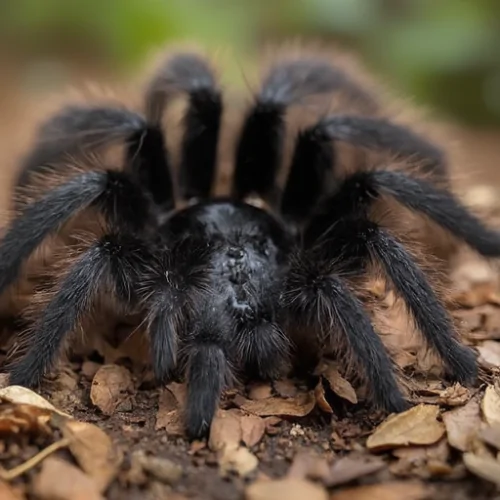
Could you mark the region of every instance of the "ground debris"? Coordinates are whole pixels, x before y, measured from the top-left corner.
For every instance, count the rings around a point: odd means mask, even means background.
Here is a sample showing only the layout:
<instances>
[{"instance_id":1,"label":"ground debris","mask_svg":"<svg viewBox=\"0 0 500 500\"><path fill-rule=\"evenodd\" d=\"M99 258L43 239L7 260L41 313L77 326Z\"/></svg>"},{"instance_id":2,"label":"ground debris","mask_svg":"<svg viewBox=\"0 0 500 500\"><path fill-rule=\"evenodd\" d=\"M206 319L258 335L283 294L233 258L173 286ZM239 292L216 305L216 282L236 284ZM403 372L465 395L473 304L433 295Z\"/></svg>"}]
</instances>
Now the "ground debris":
<instances>
[{"instance_id":1,"label":"ground debris","mask_svg":"<svg viewBox=\"0 0 500 500\"><path fill-rule=\"evenodd\" d=\"M369 450L376 451L385 450L402 446L415 445L428 445L436 443L444 435L445 431L444 425L437 418L440 412L439 407L431 405L425 405L421 404L410 409L400 414L392 415L376 428L372 435L368 439L366 444Z\"/></svg>"},{"instance_id":2,"label":"ground debris","mask_svg":"<svg viewBox=\"0 0 500 500\"><path fill-rule=\"evenodd\" d=\"M131 374L127 369L121 366L109 364L101 366L97 371L93 378L90 396L92 403L96 406L106 415L111 415L116 411L131 411L133 402L134 385Z\"/></svg>"}]
</instances>

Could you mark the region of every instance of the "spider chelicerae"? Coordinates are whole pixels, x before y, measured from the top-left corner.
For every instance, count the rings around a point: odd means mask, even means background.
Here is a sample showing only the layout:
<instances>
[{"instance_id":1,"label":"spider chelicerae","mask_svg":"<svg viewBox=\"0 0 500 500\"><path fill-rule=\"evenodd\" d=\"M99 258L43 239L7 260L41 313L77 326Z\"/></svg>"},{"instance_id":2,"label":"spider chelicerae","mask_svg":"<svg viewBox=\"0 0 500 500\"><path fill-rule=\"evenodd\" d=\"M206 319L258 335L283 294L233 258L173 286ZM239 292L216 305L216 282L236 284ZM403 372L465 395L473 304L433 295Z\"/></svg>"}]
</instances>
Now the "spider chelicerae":
<instances>
[{"instance_id":1,"label":"spider chelicerae","mask_svg":"<svg viewBox=\"0 0 500 500\"><path fill-rule=\"evenodd\" d=\"M143 114L114 105L69 105L43 123L36 143L24 163L15 190L25 195L0 244L0 292L4 293L21 279L24 266L47 239L64 231L70 232L65 244L74 250L27 338L26 351L7 367L11 384L35 386L54 365L67 335L77 327L99 300L111 297L126 310L138 311L147 327L153 370L162 384L181 375L188 384L186 428L193 439L207 434L222 392L239 375L273 380L281 375L292 358L301 361L292 332L305 328L314 339L320 339L354 362L367 383L373 404L389 412L400 412L409 406L397 383L392 361L374 327L366 308L355 293L359 280L376 268L405 303L427 345L439 355L450 378L468 385L477 378L475 352L460 342L447 311L405 245L372 211L389 199L433 222L486 257L500 256L500 235L484 227L438 180L447 176L443 151L413 131L374 114L327 114L297 134L284 187L278 190L276 180L283 158L287 111L290 105L300 105L309 97L340 92L367 109L373 109L372 97L340 68L315 55L284 59L270 68L244 120L235 145L233 182L229 197L212 197L223 110L222 94L209 64L199 54L184 52L171 55L161 65L146 89ZM177 182L173 180L172 160L165 145L170 126L163 127L165 108L178 93L187 96ZM400 168L392 168L394 162L361 165L349 173L341 172L336 152L341 142L396 158ZM93 154L117 141L125 144L124 160L107 169ZM84 242L70 231L76 222L93 225L93 240ZM176 209L174 187L185 204ZM264 208L248 201L257 198L268 203ZM418 174L408 166L410 161L421 167Z\"/></svg>"}]
</instances>

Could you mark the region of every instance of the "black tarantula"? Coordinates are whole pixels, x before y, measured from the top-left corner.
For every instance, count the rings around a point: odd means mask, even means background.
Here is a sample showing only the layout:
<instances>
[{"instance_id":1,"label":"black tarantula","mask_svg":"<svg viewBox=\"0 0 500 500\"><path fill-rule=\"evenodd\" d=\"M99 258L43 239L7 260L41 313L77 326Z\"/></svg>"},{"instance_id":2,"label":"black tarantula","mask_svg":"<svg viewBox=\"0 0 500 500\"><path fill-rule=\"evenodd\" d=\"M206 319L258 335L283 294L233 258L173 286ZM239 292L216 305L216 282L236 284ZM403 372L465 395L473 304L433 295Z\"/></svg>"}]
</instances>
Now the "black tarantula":
<instances>
[{"instance_id":1,"label":"black tarantula","mask_svg":"<svg viewBox=\"0 0 500 500\"><path fill-rule=\"evenodd\" d=\"M486 228L438 181L447 177L444 155L439 148L411 130L376 115L373 97L336 65L315 56L284 59L269 70L244 121L236 143L232 189L229 197L211 198L224 105L220 90L208 63L197 54L177 53L165 60L146 89L144 114L113 106L68 106L42 124L36 145L26 159L17 182L16 193L32 193L16 206L17 212L0 242L0 290L2 294L19 280L27 262L48 238L58 234L77 218L84 224L99 220L103 230L73 258L29 333L26 352L7 367L12 385L36 386L58 357L65 337L74 330L105 291L129 310L139 311L147 326L153 369L162 384L180 375L188 381L186 428L192 438L207 434L222 391L238 374L267 379L278 378L294 352L293 331L300 325L354 360L367 382L373 404L389 412L399 412L408 407L396 380L392 362L354 288L370 270L377 268L405 303L428 346L439 355L450 378L465 384L474 383L477 373L475 353L460 342L447 311L405 245L374 215L373 208L388 199L430 220L486 257L500 256L500 235ZM276 179L283 158L287 107L303 103L305 98L341 92L366 112L329 114L300 131L293 146L288 176L283 189L278 189ZM178 189L185 206L174 208L174 184L163 124L164 109L178 92L188 97L180 150ZM341 171L336 152L341 142L368 152L382 152L401 162L399 170L360 164L349 174ZM91 159L99 147L122 141L126 151L119 168L106 168ZM267 202L266 209L248 202L252 196ZM408 167L410 161L418 163L426 178Z\"/></svg>"}]
</instances>

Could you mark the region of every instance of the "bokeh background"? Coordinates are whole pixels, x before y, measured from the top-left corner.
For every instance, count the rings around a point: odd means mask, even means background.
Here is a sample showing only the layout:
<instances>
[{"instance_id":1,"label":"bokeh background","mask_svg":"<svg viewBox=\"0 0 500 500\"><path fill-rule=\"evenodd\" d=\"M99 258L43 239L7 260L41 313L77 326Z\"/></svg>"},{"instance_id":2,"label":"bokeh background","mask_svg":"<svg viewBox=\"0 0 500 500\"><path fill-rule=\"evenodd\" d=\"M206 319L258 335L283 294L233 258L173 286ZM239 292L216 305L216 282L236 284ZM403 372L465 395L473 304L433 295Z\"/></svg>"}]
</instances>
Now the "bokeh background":
<instances>
[{"instance_id":1,"label":"bokeh background","mask_svg":"<svg viewBox=\"0 0 500 500\"><path fill-rule=\"evenodd\" d=\"M366 65L398 91L429 107L439 116L458 126L464 141L469 141L471 158L486 158L474 164L489 162L494 175L497 155L500 160L500 3L496 0L77 0L3 0L0 4L0 102L3 118L0 122L0 136L4 150L13 143L14 123L27 119L26 109L68 85L91 79L125 79L139 72L152 52L168 42L193 41L214 51L224 51L226 64L224 70L225 78L235 85L243 83L242 67L250 72L256 55L270 42L299 38L343 45L358 52Z\"/></svg>"}]
</instances>

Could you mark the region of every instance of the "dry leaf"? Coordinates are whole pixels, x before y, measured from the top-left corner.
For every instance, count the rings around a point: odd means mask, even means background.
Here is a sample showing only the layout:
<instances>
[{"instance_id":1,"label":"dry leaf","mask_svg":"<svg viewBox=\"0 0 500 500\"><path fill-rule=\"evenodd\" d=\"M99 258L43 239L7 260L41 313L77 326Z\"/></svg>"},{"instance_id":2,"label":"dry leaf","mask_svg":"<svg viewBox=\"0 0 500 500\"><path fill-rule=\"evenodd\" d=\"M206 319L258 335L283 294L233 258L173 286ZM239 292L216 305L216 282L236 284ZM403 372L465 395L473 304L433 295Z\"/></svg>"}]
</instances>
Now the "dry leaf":
<instances>
[{"instance_id":1,"label":"dry leaf","mask_svg":"<svg viewBox=\"0 0 500 500\"><path fill-rule=\"evenodd\" d=\"M366 444L369 449L375 451L410 445L428 445L436 443L445 433L445 429L443 424L437 420L439 413L439 408L431 405L418 405L405 412L391 416L376 428L374 432L368 439Z\"/></svg>"},{"instance_id":2,"label":"dry leaf","mask_svg":"<svg viewBox=\"0 0 500 500\"><path fill-rule=\"evenodd\" d=\"M234 449L238 448L242 438L242 430L240 421L242 414L236 410L218 410L212 422L210 431L209 446L212 451L221 451L229 448Z\"/></svg>"},{"instance_id":3,"label":"dry leaf","mask_svg":"<svg viewBox=\"0 0 500 500\"><path fill-rule=\"evenodd\" d=\"M260 416L278 416L303 417L309 414L315 406L316 401L314 391L299 394L294 398L289 398L285 399L274 397L258 401L247 400L243 398L235 400L241 409L253 414Z\"/></svg>"},{"instance_id":4,"label":"dry leaf","mask_svg":"<svg viewBox=\"0 0 500 500\"><path fill-rule=\"evenodd\" d=\"M268 383L252 383L249 389L249 398L253 400L260 400L268 398L272 396L272 386Z\"/></svg>"},{"instance_id":5,"label":"dry leaf","mask_svg":"<svg viewBox=\"0 0 500 500\"><path fill-rule=\"evenodd\" d=\"M481 430L479 436L483 441L489 445L494 447L498 450L500 450L500 425L494 425Z\"/></svg>"},{"instance_id":6,"label":"dry leaf","mask_svg":"<svg viewBox=\"0 0 500 500\"><path fill-rule=\"evenodd\" d=\"M439 393L439 403L443 405L450 406L461 406L465 404L470 399L471 395L470 390L457 383L454 384L454 385L445 389Z\"/></svg>"},{"instance_id":7,"label":"dry leaf","mask_svg":"<svg viewBox=\"0 0 500 500\"><path fill-rule=\"evenodd\" d=\"M469 451L473 440L476 435L481 423L479 402L475 400L470 400L465 406L454 409L443 414L442 418L447 432L448 441L451 446L464 452Z\"/></svg>"},{"instance_id":8,"label":"dry leaf","mask_svg":"<svg viewBox=\"0 0 500 500\"><path fill-rule=\"evenodd\" d=\"M329 384L332 391L340 397L348 401L353 404L358 404L358 399L356 393L354 389L350 383L340 375L339 371L330 364L322 373L323 377L325 377Z\"/></svg>"},{"instance_id":9,"label":"dry leaf","mask_svg":"<svg viewBox=\"0 0 500 500\"><path fill-rule=\"evenodd\" d=\"M494 483L500 486L500 462L492 458L485 456L479 456L472 453L464 453L463 458L464 462L468 470L477 476Z\"/></svg>"},{"instance_id":10,"label":"dry leaf","mask_svg":"<svg viewBox=\"0 0 500 500\"><path fill-rule=\"evenodd\" d=\"M329 477L325 481L325 485L328 487L344 484L379 471L386 466L385 462L380 459L369 457L363 457L353 458L346 456L334 462L333 466L330 469Z\"/></svg>"},{"instance_id":11,"label":"dry leaf","mask_svg":"<svg viewBox=\"0 0 500 500\"><path fill-rule=\"evenodd\" d=\"M159 398L158 411L156 417L155 430L165 429L168 435L173 436L184 436L185 432L184 424L179 407L179 402L173 391L169 388L165 388L160 394Z\"/></svg>"},{"instance_id":12,"label":"dry leaf","mask_svg":"<svg viewBox=\"0 0 500 500\"><path fill-rule=\"evenodd\" d=\"M319 480L323 482L330 476L330 468L325 458L309 451L301 451L296 454L292 464L288 471L287 478L304 479Z\"/></svg>"},{"instance_id":13,"label":"dry leaf","mask_svg":"<svg viewBox=\"0 0 500 500\"><path fill-rule=\"evenodd\" d=\"M252 484L245 490L245 500L274 500L283 498L287 500L328 500L328 495L326 490L312 482L298 479L289 478L287 479L268 481L259 481Z\"/></svg>"},{"instance_id":14,"label":"dry leaf","mask_svg":"<svg viewBox=\"0 0 500 500\"><path fill-rule=\"evenodd\" d=\"M183 472L182 468L177 464L168 459L160 457L150 456L143 453L145 452L139 452L134 454L134 458L137 463L139 463L143 470L147 472L162 482L167 484L174 485L179 481L182 476Z\"/></svg>"},{"instance_id":15,"label":"dry leaf","mask_svg":"<svg viewBox=\"0 0 500 500\"><path fill-rule=\"evenodd\" d=\"M22 500L26 497L21 491L13 486L2 480L0 480L0 500Z\"/></svg>"},{"instance_id":16,"label":"dry leaf","mask_svg":"<svg viewBox=\"0 0 500 500\"><path fill-rule=\"evenodd\" d=\"M284 398L291 398L295 397L298 393L298 389L292 381L288 379L283 380L279 380L274 382L274 388L278 395Z\"/></svg>"},{"instance_id":17,"label":"dry leaf","mask_svg":"<svg viewBox=\"0 0 500 500\"><path fill-rule=\"evenodd\" d=\"M410 482L388 482L388 483L364 486L348 489L330 496L330 500L418 500L422 500L428 497L429 492L423 484Z\"/></svg>"},{"instance_id":18,"label":"dry leaf","mask_svg":"<svg viewBox=\"0 0 500 500\"><path fill-rule=\"evenodd\" d=\"M35 407L48 410L70 418L70 415L59 410L41 396L26 387L12 385L0 389L0 399L19 405L22 404L30 405Z\"/></svg>"},{"instance_id":19,"label":"dry leaf","mask_svg":"<svg viewBox=\"0 0 500 500\"><path fill-rule=\"evenodd\" d=\"M500 424L500 397L494 386L490 384L486 389L482 402L482 410L484 417L488 424L492 425L496 424Z\"/></svg>"},{"instance_id":20,"label":"dry leaf","mask_svg":"<svg viewBox=\"0 0 500 500\"><path fill-rule=\"evenodd\" d=\"M320 379L314 391L317 405L324 412L332 414L333 410L327 400L326 401L325 393L321 378Z\"/></svg>"},{"instance_id":21,"label":"dry leaf","mask_svg":"<svg viewBox=\"0 0 500 500\"><path fill-rule=\"evenodd\" d=\"M65 422L65 424L62 428L63 436L70 439L69 448L72 454L80 466L93 480L100 492L105 491L116 475L118 471L123 457L118 453L111 440L103 431L93 424L83 422L71 421Z\"/></svg>"},{"instance_id":22,"label":"dry leaf","mask_svg":"<svg viewBox=\"0 0 500 500\"><path fill-rule=\"evenodd\" d=\"M103 500L98 487L91 478L86 475L78 468L61 459L54 457L49 457L42 463L42 467L40 473L35 478L33 482L33 489L37 498L48 500Z\"/></svg>"},{"instance_id":23,"label":"dry leaf","mask_svg":"<svg viewBox=\"0 0 500 500\"><path fill-rule=\"evenodd\" d=\"M241 437L242 440L249 448L254 446L260 442L266 430L266 424L265 420L260 417L253 415L246 415L241 417L240 422L242 434Z\"/></svg>"},{"instance_id":24,"label":"dry leaf","mask_svg":"<svg viewBox=\"0 0 500 500\"><path fill-rule=\"evenodd\" d=\"M477 346L477 351L478 349L480 355L479 359L480 363L484 366L491 367L500 367L500 342L492 340L485 340L481 345Z\"/></svg>"},{"instance_id":25,"label":"dry leaf","mask_svg":"<svg viewBox=\"0 0 500 500\"><path fill-rule=\"evenodd\" d=\"M230 447L223 450L219 458L219 468L222 476L225 476L232 472L236 473L241 477L245 477L252 473L258 467L258 459L245 447L230 448Z\"/></svg>"},{"instance_id":26,"label":"dry leaf","mask_svg":"<svg viewBox=\"0 0 500 500\"><path fill-rule=\"evenodd\" d=\"M131 374L126 368L116 365L104 365L97 371L92 382L90 396L92 403L96 406L106 415L112 415L119 407L131 402L131 394L134 388Z\"/></svg>"},{"instance_id":27,"label":"dry leaf","mask_svg":"<svg viewBox=\"0 0 500 500\"><path fill-rule=\"evenodd\" d=\"M427 479L433 476L442 476L450 474L453 470L448 463L450 455L450 449L445 439L441 439L437 444L429 446L414 446L406 448L400 448L393 451L393 455L399 458L399 461L391 464L390 470L394 475L407 477L410 476L417 476Z\"/></svg>"}]
</instances>

